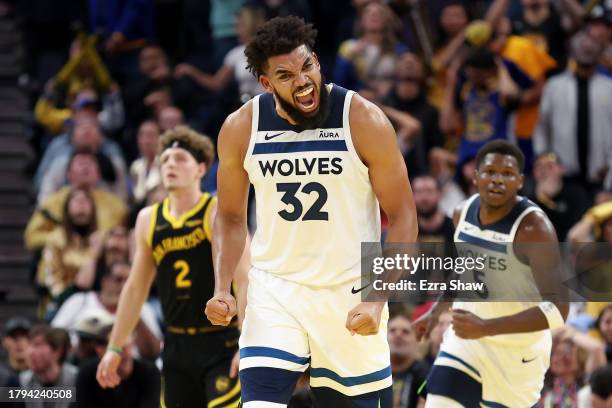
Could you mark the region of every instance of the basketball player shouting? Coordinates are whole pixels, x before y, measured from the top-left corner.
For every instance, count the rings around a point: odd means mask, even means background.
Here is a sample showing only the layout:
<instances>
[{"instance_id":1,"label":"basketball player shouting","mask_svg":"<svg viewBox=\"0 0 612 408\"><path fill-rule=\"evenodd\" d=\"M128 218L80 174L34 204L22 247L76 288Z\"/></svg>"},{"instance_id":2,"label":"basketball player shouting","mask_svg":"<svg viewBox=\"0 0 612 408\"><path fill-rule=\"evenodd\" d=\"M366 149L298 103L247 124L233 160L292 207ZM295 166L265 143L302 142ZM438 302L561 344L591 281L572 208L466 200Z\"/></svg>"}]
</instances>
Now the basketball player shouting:
<instances>
[{"instance_id":1,"label":"basketball player shouting","mask_svg":"<svg viewBox=\"0 0 612 408\"><path fill-rule=\"evenodd\" d=\"M257 227L253 240L246 315L240 340L240 375L243 407L285 407L301 373L310 365L311 387L320 407L391 407L391 375L389 349L386 338L387 302L361 302L361 293L353 293L360 284L360 242L379 242L381 237L379 203L389 219L387 242L415 242L417 233L416 215L406 169L396 141L394 129L380 109L355 93L324 81L317 57L313 50L316 31L297 17L274 18L261 27L245 51L249 66L267 92L254 98L226 119L219 137L218 210L215 225L218 248L215 264L216 281L215 296L207 303L206 314L214 324L226 325L236 312L235 300L230 293L230 282L243 249L246 232L246 207L249 182L255 186Z\"/></svg>"}]
</instances>

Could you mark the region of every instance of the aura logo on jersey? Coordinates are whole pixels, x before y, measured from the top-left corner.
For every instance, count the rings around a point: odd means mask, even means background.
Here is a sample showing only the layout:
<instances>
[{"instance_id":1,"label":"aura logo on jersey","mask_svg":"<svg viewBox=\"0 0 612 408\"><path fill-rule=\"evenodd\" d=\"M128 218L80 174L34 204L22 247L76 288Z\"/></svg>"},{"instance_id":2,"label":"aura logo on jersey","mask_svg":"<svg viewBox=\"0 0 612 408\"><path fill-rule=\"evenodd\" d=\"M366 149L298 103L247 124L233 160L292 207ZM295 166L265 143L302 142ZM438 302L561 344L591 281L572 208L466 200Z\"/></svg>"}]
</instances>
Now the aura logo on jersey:
<instances>
[{"instance_id":1,"label":"aura logo on jersey","mask_svg":"<svg viewBox=\"0 0 612 408\"><path fill-rule=\"evenodd\" d=\"M338 157L317 157L309 158L304 157L300 158L288 159L261 160L257 161L264 177L270 176L273 177L277 174L284 176L298 175L299 176L315 174L324 175L337 175L341 174L343 170L342 163L342 158Z\"/></svg>"},{"instance_id":2,"label":"aura logo on jersey","mask_svg":"<svg viewBox=\"0 0 612 408\"><path fill-rule=\"evenodd\" d=\"M340 138L340 136L339 132L335 132L327 131L320 130L319 133L318 137L321 138Z\"/></svg>"}]
</instances>

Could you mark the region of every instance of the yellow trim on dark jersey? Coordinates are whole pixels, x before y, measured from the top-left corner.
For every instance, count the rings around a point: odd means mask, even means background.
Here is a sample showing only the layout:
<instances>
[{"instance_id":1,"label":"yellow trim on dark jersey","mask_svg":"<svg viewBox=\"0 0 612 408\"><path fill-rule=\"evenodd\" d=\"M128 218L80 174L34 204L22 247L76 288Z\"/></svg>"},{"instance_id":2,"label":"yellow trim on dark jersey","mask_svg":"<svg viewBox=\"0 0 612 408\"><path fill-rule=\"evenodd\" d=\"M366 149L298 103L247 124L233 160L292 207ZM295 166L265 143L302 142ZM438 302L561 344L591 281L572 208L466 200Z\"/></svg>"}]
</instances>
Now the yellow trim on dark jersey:
<instances>
[{"instance_id":1,"label":"yellow trim on dark jersey","mask_svg":"<svg viewBox=\"0 0 612 408\"><path fill-rule=\"evenodd\" d=\"M166 404L165 403L165 382L164 377L165 376L161 375L160 380L160 407L163 408L167 408Z\"/></svg>"},{"instance_id":2,"label":"yellow trim on dark jersey","mask_svg":"<svg viewBox=\"0 0 612 408\"><path fill-rule=\"evenodd\" d=\"M172 333L177 334L185 334L190 335L210 333L227 330L229 328L238 328L238 322L234 322L226 326L216 326L194 327L186 327L172 326L170 325L166 327L166 330Z\"/></svg>"},{"instance_id":3,"label":"yellow trim on dark jersey","mask_svg":"<svg viewBox=\"0 0 612 408\"><path fill-rule=\"evenodd\" d=\"M209 408L214 408L219 406L233 397L237 396L240 391L240 383L238 380L232 390L225 394L210 401L207 406ZM236 403L238 402L237 400Z\"/></svg>"},{"instance_id":4,"label":"yellow trim on dark jersey","mask_svg":"<svg viewBox=\"0 0 612 408\"><path fill-rule=\"evenodd\" d=\"M153 248L153 238L155 230L157 216L159 205L159 203L157 203L152 206L150 221L149 229L148 233L147 240L149 247Z\"/></svg>"},{"instance_id":5,"label":"yellow trim on dark jersey","mask_svg":"<svg viewBox=\"0 0 612 408\"><path fill-rule=\"evenodd\" d=\"M199 211L200 211L207 201L208 197L210 196L209 193L203 193L198 203L192 208L184 213L177 219L170 213L169 208L169 198L164 199L162 206L162 213L163 217L167 220L174 229L182 228L186 220L191 217Z\"/></svg>"},{"instance_id":6,"label":"yellow trim on dark jersey","mask_svg":"<svg viewBox=\"0 0 612 408\"><path fill-rule=\"evenodd\" d=\"M205 211L203 223L204 223L204 231L207 238L211 243L212 241L212 231L209 220L211 212L212 212L212 208L217 202L217 196L213 196L210 201L210 203Z\"/></svg>"}]
</instances>

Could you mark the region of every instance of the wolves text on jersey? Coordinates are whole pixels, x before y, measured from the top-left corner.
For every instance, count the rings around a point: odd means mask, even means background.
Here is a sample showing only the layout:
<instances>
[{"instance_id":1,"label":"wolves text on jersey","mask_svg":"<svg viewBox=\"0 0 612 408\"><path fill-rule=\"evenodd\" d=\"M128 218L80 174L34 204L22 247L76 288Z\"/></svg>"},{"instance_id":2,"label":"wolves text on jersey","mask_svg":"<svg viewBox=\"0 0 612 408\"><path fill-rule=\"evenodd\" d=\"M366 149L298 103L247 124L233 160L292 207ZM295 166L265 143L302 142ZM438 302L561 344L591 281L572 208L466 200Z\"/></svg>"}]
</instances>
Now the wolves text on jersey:
<instances>
[{"instance_id":1,"label":"wolves text on jersey","mask_svg":"<svg viewBox=\"0 0 612 408\"><path fill-rule=\"evenodd\" d=\"M300 158L275 160L263 160L257 161L264 177L269 176L273 176L277 173L282 176L299 175L308 175L312 174L327 175L331 174L336 175L342 174L343 169L342 164L342 158L338 157L317 157L309 158L304 157Z\"/></svg>"},{"instance_id":2,"label":"wolves text on jersey","mask_svg":"<svg viewBox=\"0 0 612 408\"><path fill-rule=\"evenodd\" d=\"M464 248L469 244L461 243L457 245L457 252L459 256L468 258L483 257L485 260L485 269L491 271L505 271L507 268L506 259L503 257L496 257L489 254L485 254L479 253L470 249Z\"/></svg>"}]
</instances>

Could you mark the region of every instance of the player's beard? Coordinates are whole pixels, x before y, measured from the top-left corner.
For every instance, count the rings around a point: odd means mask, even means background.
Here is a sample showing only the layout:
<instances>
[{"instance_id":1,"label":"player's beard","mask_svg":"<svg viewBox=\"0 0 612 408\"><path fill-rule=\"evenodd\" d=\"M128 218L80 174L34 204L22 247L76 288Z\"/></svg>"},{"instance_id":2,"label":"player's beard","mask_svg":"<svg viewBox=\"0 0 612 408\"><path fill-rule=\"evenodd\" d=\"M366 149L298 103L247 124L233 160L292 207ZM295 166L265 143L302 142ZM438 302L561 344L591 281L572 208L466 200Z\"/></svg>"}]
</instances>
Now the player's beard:
<instances>
[{"instance_id":1,"label":"player's beard","mask_svg":"<svg viewBox=\"0 0 612 408\"><path fill-rule=\"evenodd\" d=\"M293 103L287 101L273 89L274 96L284 111L299 128L304 129L315 129L321 127L329 115L329 93L325 84L324 76L321 73L321 80L319 88L319 105L316 111L308 115L305 114L293 105Z\"/></svg>"},{"instance_id":2,"label":"player's beard","mask_svg":"<svg viewBox=\"0 0 612 408\"><path fill-rule=\"evenodd\" d=\"M418 215L423 218L426 219L430 219L436 214L438 210L438 206L436 205L432 206L432 207L425 211L418 211Z\"/></svg>"}]
</instances>

